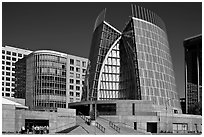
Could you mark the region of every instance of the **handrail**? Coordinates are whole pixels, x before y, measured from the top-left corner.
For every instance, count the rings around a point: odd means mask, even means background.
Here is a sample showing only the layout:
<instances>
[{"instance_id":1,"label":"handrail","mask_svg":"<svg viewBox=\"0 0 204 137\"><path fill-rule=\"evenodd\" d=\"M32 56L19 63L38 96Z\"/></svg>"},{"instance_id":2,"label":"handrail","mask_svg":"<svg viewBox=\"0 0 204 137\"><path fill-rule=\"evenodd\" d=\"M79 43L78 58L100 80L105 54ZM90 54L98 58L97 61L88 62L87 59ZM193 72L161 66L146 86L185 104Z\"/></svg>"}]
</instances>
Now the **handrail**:
<instances>
[{"instance_id":1,"label":"handrail","mask_svg":"<svg viewBox=\"0 0 204 137\"><path fill-rule=\"evenodd\" d=\"M114 122L109 121L109 126L115 130L119 133L120 133L120 128L113 123Z\"/></svg>"},{"instance_id":2,"label":"handrail","mask_svg":"<svg viewBox=\"0 0 204 137\"><path fill-rule=\"evenodd\" d=\"M90 123L92 121L80 112L78 112L79 115L85 122Z\"/></svg>"},{"instance_id":3,"label":"handrail","mask_svg":"<svg viewBox=\"0 0 204 137\"><path fill-rule=\"evenodd\" d=\"M104 133L105 133L105 128L97 122L96 123L96 127Z\"/></svg>"}]
</instances>

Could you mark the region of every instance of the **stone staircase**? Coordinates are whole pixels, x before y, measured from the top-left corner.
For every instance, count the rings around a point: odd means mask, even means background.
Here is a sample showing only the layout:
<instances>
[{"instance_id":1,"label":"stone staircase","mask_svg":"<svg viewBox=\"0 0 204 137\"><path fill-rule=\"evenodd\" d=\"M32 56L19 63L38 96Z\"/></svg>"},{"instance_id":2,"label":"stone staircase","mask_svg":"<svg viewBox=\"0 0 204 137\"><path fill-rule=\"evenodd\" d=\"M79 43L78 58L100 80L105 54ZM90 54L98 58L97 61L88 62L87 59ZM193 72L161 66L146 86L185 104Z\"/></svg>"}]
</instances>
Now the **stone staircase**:
<instances>
[{"instance_id":1,"label":"stone staircase","mask_svg":"<svg viewBox=\"0 0 204 137\"><path fill-rule=\"evenodd\" d=\"M76 126L73 127L65 130L60 133L74 135L84 135L88 134L93 135L139 135L152 134L147 132L135 130L132 128L127 126L127 125L120 123L114 123L106 119L101 117L97 117L96 120L96 124L94 125L89 124L90 121L88 116L81 115L77 116L76 117Z\"/></svg>"}]
</instances>

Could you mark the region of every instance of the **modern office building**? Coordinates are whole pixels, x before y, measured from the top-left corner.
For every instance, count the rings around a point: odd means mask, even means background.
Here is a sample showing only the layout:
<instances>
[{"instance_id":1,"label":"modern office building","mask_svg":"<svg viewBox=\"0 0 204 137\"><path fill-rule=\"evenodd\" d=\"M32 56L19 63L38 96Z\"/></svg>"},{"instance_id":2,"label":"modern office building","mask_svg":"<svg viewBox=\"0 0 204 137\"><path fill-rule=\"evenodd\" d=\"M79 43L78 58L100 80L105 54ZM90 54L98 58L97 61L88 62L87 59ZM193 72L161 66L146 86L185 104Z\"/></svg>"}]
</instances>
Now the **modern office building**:
<instances>
[{"instance_id":1,"label":"modern office building","mask_svg":"<svg viewBox=\"0 0 204 137\"><path fill-rule=\"evenodd\" d=\"M197 103L201 103L202 105L202 35L198 35L184 40L185 56L185 89L186 107L186 112L189 113L194 113L189 111L194 104Z\"/></svg>"},{"instance_id":2,"label":"modern office building","mask_svg":"<svg viewBox=\"0 0 204 137\"><path fill-rule=\"evenodd\" d=\"M16 77L16 94L15 94L17 98L26 98L26 105L32 110L42 110L55 111L59 108L67 108L68 102L76 102L81 100L82 89L84 81L87 64L88 59L63 53L47 50L38 50L40 51L35 51L28 56L24 59L22 59L16 63L17 74ZM24 80L26 82L20 82Z\"/></svg>"},{"instance_id":3,"label":"modern office building","mask_svg":"<svg viewBox=\"0 0 204 137\"><path fill-rule=\"evenodd\" d=\"M201 130L201 116L186 115L182 114L180 103L176 90L176 87L174 73L165 25L161 18L153 12L147 9L132 4L132 15L121 32L105 21L105 11L102 11L96 20L94 28L89 58L90 62L87 71L85 86L81 102L73 103L69 103L69 108L74 108L85 115L90 115L92 118L93 110L95 114L94 120L101 118L111 121L120 125L124 124L136 130L142 129L148 132L156 133L161 132L187 133L189 131L194 131Z\"/></svg>"},{"instance_id":4,"label":"modern office building","mask_svg":"<svg viewBox=\"0 0 204 137\"><path fill-rule=\"evenodd\" d=\"M23 58L24 56L29 55L32 51L15 47L9 46L5 45L7 46L2 46L2 96L10 97L14 97L15 78L15 64L18 60Z\"/></svg>"}]
</instances>

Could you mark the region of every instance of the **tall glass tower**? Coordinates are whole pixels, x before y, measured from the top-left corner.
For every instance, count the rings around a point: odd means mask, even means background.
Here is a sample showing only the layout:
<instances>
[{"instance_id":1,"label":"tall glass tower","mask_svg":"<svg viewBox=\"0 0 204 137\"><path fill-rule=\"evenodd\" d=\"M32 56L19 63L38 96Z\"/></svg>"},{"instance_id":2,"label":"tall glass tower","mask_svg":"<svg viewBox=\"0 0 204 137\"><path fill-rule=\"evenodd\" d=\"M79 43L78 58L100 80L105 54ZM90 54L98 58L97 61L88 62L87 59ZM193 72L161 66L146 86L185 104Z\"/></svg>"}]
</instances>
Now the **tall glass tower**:
<instances>
[{"instance_id":1,"label":"tall glass tower","mask_svg":"<svg viewBox=\"0 0 204 137\"><path fill-rule=\"evenodd\" d=\"M161 18L153 12L147 9L138 6L132 5L132 16L122 32L119 31L105 21L105 11L102 12L97 19L93 35L91 49L89 58L90 62L89 71L87 77L88 84L87 89L82 99L90 100L92 98L99 100L150 100L154 105L163 106L170 106L180 111L180 105L177 94L173 68L165 26Z\"/></svg>"}]
</instances>

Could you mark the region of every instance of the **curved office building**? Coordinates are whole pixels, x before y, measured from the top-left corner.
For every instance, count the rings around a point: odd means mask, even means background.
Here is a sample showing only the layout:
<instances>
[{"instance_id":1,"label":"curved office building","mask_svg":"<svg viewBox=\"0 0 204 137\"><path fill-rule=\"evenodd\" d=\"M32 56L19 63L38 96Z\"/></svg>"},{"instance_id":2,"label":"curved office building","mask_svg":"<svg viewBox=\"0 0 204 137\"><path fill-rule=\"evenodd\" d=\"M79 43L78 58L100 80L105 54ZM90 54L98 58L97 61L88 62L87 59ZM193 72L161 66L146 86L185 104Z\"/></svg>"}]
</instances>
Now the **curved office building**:
<instances>
[{"instance_id":1,"label":"curved office building","mask_svg":"<svg viewBox=\"0 0 204 137\"><path fill-rule=\"evenodd\" d=\"M170 111L175 110L175 113L182 113L181 110L179 100L177 94L174 73L166 31L164 23L161 18L151 11L137 6L132 6L132 16L122 32L119 31L105 21L105 10L98 17L95 24L89 58L90 62L88 72L86 79L86 88L83 93L82 100L144 100L151 101L156 106L161 106L171 108Z\"/></svg>"},{"instance_id":2,"label":"curved office building","mask_svg":"<svg viewBox=\"0 0 204 137\"><path fill-rule=\"evenodd\" d=\"M41 51L36 51L29 55L27 59L27 70L26 83L27 81L26 88L26 104L32 109L39 110L43 110L56 111L58 107L59 108L66 108L66 59L67 54L64 54L57 52L46 50L39 50Z\"/></svg>"}]
</instances>

